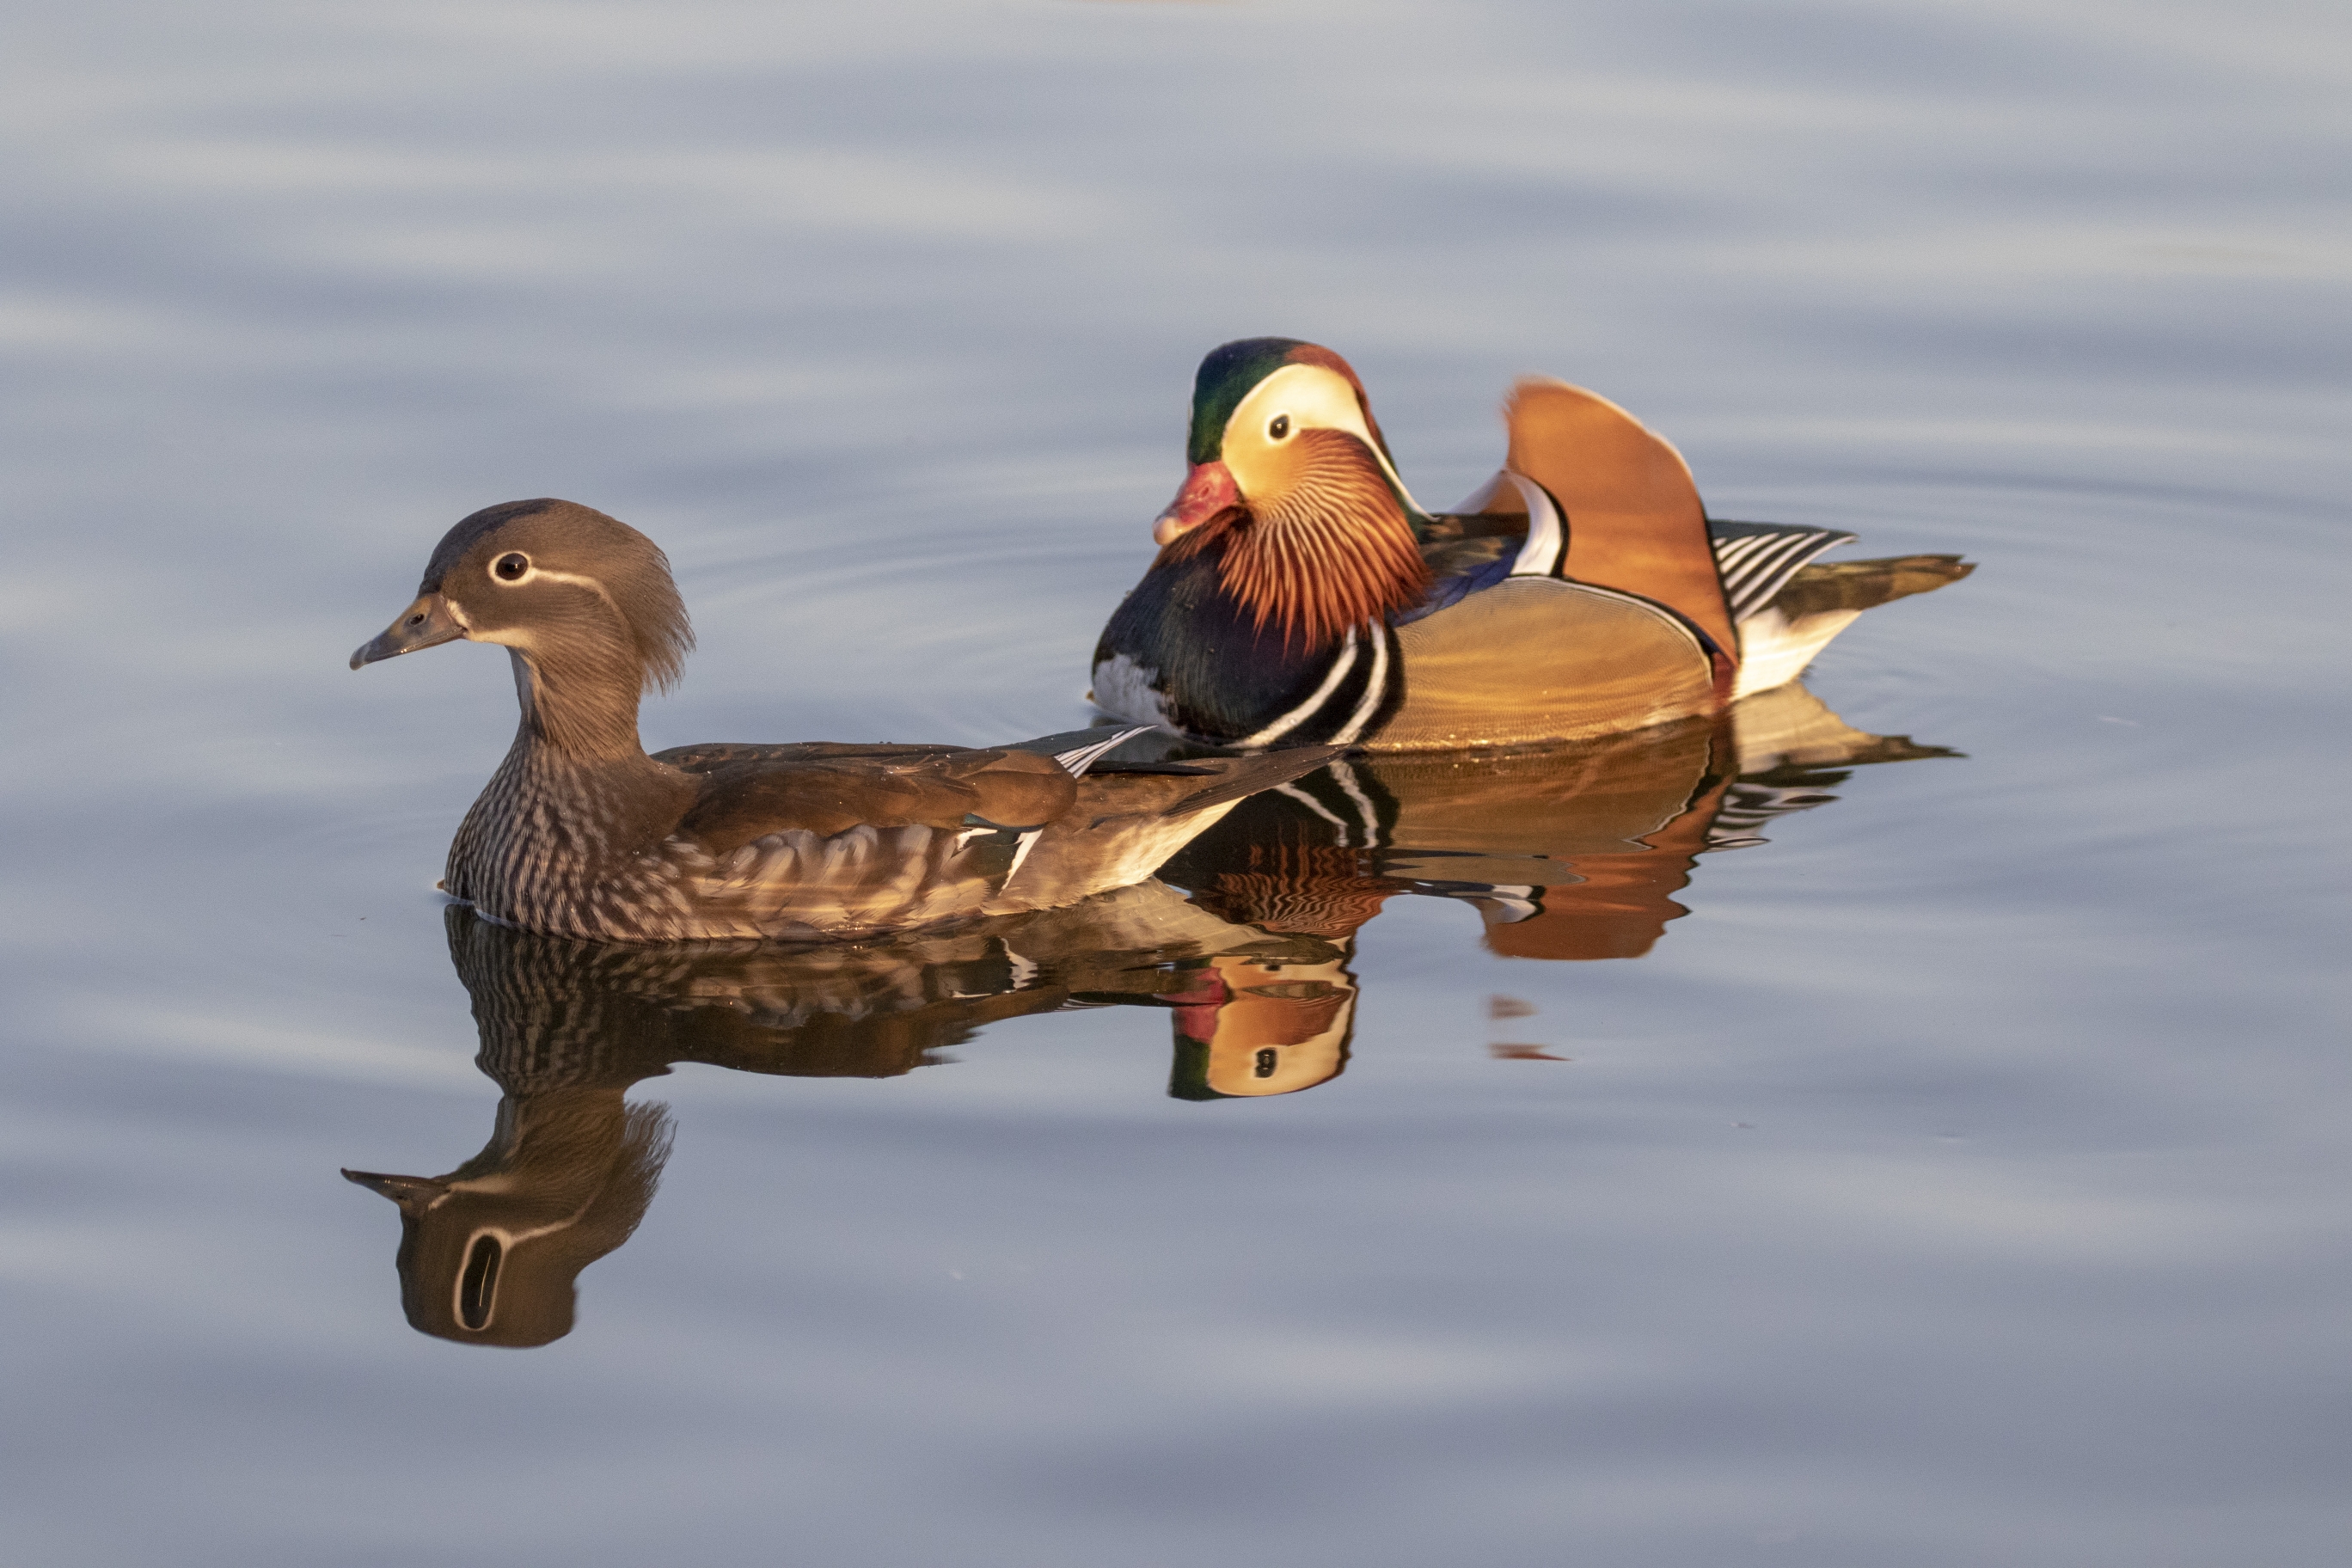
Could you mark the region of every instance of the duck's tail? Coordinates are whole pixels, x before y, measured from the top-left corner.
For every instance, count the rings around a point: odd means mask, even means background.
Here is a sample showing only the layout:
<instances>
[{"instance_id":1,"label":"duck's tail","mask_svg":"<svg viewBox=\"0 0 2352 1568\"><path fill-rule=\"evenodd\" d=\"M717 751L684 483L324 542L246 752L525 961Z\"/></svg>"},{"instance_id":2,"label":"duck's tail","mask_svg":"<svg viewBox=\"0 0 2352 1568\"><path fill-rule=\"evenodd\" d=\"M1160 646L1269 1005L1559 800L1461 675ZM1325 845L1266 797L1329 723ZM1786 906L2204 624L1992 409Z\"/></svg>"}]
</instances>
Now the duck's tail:
<instances>
[{"instance_id":1,"label":"duck's tail","mask_svg":"<svg viewBox=\"0 0 2352 1568\"><path fill-rule=\"evenodd\" d=\"M1734 699L1775 689L1800 676L1821 650L1864 611L1913 595L1932 591L1969 575L1975 566L1955 554L1922 554L1900 557L1808 564L1790 574L1768 601L1738 621L1741 660Z\"/></svg>"}]
</instances>

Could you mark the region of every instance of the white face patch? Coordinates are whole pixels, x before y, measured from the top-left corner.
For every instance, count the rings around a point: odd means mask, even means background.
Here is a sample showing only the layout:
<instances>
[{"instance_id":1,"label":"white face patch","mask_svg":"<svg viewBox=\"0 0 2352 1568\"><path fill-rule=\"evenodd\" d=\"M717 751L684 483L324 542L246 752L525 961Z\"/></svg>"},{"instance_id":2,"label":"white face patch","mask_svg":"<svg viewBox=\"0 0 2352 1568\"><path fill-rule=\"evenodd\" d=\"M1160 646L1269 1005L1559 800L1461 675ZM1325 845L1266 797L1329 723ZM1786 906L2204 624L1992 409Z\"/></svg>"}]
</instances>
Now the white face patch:
<instances>
[{"instance_id":1,"label":"white face patch","mask_svg":"<svg viewBox=\"0 0 2352 1568\"><path fill-rule=\"evenodd\" d=\"M1254 494L1253 477L1257 479L1256 494L1264 495L1268 472L1261 460L1296 439L1299 429L1335 429L1356 437L1374 457L1387 479L1415 510L1420 510L1372 435L1354 387L1343 376L1321 364L1287 364L1266 376L1244 396L1229 419L1221 442L1221 457L1245 500Z\"/></svg>"}]
</instances>

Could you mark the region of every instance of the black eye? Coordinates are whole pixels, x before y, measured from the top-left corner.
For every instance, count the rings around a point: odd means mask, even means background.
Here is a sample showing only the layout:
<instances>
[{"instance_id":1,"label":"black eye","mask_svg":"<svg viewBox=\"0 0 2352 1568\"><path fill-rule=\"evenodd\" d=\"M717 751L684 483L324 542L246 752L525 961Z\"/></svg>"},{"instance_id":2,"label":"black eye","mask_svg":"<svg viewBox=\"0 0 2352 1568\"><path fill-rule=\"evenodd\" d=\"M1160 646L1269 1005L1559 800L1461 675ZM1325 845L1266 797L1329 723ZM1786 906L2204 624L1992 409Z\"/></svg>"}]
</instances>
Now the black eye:
<instances>
[{"instance_id":1,"label":"black eye","mask_svg":"<svg viewBox=\"0 0 2352 1568\"><path fill-rule=\"evenodd\" d=\"M1279 414L1273 418L1267 428L1268 438L1277 441L1284 439L1290 433L1291 426L1290 416L1286 414Z\"/></svg>"},{"instance_id":2,"label":"black eye","mask_svg":"<svg viewBox=\"0 0 2352 1568\"><path fill-rule=\"evenodd\" d=\"M498 577L508 582L517 581L529 570L530 563L527 557L520 553L510 552L499 559L493 569Z\"/></svg>"}]
</instances>

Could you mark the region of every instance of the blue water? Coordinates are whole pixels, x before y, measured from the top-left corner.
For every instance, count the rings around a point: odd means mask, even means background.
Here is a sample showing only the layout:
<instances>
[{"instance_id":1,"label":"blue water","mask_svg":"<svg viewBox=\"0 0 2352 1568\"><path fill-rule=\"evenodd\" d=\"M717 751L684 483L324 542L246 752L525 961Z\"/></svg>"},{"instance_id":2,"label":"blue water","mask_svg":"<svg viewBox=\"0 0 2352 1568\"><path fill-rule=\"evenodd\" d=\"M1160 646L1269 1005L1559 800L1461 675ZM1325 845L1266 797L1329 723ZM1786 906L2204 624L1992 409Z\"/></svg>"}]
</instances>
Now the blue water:
<instances>
[{"instance_id":1,"label":"blue water","mask_svg":"<svg viewBox=\"0 0 2352 1568\"><path fill-rule=\"evenodd\" d=\"M2342 614L2352 282L2352 14L2322 5L1132 5L165 6L19 6L0 55L5 675L8 1045L0 1058L0 1354L7 1365L0 1559L11 1563L1556 1564L2336 1564L2352 1529L2346 1480L2347 1192ZM959 958L1007 1010L828 1056L798 1035L727 1068L716 1012L666 1014L702 1055L604 1095L666 1108L671 1151L635 1234L583 1268L571 1331L536 1350L453 1344L404 1319L394 1209L337 1172L449 1173L493 1140L502 1091L544 1104L551 1079L495 1080L433 885L452 829L512 732L504 659L471 647L348 672L456 518L500 499L557 493L626 518L668 549L702 641L682 692L647 710L646 739L1005 740L1084 723L1087 657L1177 480L1191 369L1210 346L1256 332L1313 338L1350 357L1415 492L1443 505L1493 470L1501 390L1525 371L1591 384L1677 441L1715 513L1852 528L1864 554L1966 552L1972 579L1866 616L1814 667L1809 689L1854 731L1962 754L1862 764L1646 893L1639 955L1517 958L1473 901L1406 889L1287 955L1346 1016L1343 1071L1277 1098L1181 1099L1181 1018L1131 967L1113 1005L1020 1015L1008 948ZM1536 814L1566 842L1606 821L1574 792ZM1032 940L1043 985L1093 950Z\"/></svg>"}]
</instances>

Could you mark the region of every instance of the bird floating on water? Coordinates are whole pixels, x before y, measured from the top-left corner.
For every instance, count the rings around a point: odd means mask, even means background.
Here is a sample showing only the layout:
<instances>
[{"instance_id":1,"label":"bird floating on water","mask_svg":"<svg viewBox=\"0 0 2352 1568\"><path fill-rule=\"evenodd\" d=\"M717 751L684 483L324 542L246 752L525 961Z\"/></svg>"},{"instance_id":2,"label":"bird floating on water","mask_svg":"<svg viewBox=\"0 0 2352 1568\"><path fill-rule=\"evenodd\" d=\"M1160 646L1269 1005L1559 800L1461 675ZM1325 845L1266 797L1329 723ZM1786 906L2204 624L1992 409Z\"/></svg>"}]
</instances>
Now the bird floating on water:
<instances>
[{"instance_id":1,"label":"bird floating on water","mask_svg":"<svg viewBox=\"0 0 2352 1568\"><path fill-rule=\"evenodd\" d=\"M1593 393L1550 379L1523 378L1505 405L1509 443L1504 468L1452 512L1425 511L1405 489L1356 373L1331 350L1287 338L1228 342L1205 357L1196 377L1184 483L1154 528L1160 554L1110 618L1094 656L1093 700L1108 714L1244 750L1325 742L1409 751L1583 739L1710 712L1793 679L1860 611L1958 580L1973 569L1955 554L1815 564L1814 556L1856 537L1832 529L1710 520L1679 452L1625 411Z\"/></svg>"},{"instance_id":2,"label":"bird floating on water","mask_svg":"<svg viewBox=\"0 0 2352 1568\"><path fill-rule=\"evenodd\" d=\"M433 552L414 604L351 658L353 668L460 638L505 645L510 653L522 717L512 748L465 818L448 855L446 890L490 919L533 931L625 943L721 939L846 940L1073 903L1139 880L1244 797L1319 766L1330 748L1191 762L1100 765L1102 754L1137 730L1076 731L1002 746L707 743L646 754L636 729L641 694L674 683L693 637L664 553L644 534L604 514L569 501L533 499L484 509L454 526Z\"/></svg>"}]
</instances>

